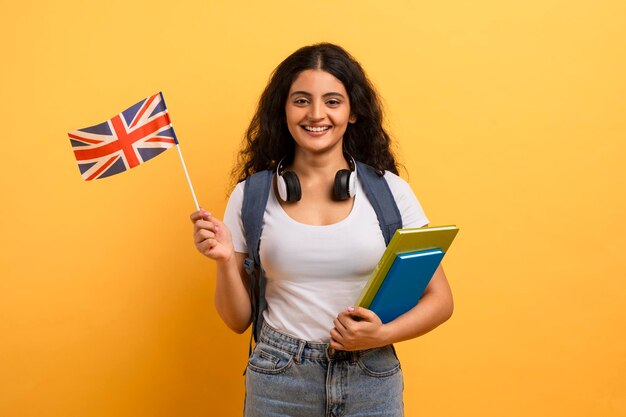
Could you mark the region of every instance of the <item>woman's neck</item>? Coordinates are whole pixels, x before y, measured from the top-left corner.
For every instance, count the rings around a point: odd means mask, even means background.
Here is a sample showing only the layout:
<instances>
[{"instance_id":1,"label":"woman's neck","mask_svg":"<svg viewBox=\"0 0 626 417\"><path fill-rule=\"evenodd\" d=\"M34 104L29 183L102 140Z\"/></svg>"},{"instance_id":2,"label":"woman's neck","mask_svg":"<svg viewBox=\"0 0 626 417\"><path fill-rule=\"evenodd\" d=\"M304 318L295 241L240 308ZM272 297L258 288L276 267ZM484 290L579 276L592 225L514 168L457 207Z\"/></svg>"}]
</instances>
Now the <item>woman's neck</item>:
<instances>
[{"instance_id":1,"label":"woman's neck","mask_svg":"<svg viewBox=\"0 0 626 417\"><path fill-rule=\"evenodd\" d=\"M335 151L321 154L313 154L296 151L291 169L297 173L299 177L305 178L308 177L317 177L321 176L326 177L330 176L334 178L336 172L341 169L349 169L349 165L344 156L343 152L340 148L339 151Z\"/></svg>"}]
</instances>

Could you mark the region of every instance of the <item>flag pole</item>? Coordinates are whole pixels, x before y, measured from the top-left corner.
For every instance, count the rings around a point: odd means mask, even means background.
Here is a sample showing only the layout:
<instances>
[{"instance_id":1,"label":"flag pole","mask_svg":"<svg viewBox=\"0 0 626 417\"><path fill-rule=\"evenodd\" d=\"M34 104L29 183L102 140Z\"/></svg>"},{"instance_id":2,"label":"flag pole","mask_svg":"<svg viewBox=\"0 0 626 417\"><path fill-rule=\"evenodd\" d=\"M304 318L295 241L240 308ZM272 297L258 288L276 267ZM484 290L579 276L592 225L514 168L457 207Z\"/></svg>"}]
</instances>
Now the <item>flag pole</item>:
<instances>
[{"instance_id":1,"label":"flag pole","mask_svg":"<svg viewBox=\"0 0 626 417\"><path fill-rule=\"evenodd\" d=\"M194 189L189 176L184 160L180 147L180 145L177 140L176 149L177 147L178 152L181 162L188 184L192 194L196 209L199 211L200 209L195 193Z\"/></svg>"},{"instance_id":2,"label":"flag pole","mask_svg":"<svg viewBox=\"0 0 626 417\"><path fill-rule=\"evenodd\" d=\"M159 92L160 97L164 105L166 114L169 122L170 121L170 128L175 141L175 145L177 149L185 175L195 204L196 210L200 211L200 207L197 200L194 189L189 176L180 147L180 145L175 132L169 118L169 112L166 105L165 106L165 101L162 92Z\"/></svg>"}]
</instances>

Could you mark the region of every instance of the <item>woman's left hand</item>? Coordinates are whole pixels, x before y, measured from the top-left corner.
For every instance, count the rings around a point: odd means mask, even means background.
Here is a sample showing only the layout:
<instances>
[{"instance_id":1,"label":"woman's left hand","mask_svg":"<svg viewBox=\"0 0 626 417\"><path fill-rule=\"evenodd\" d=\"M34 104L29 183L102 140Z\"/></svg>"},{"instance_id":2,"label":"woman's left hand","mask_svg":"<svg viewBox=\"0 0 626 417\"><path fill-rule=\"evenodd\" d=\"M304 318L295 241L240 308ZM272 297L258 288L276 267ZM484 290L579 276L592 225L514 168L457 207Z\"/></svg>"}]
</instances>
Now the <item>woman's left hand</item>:
<instances>
[{"instance_id":1,"label":"woman's left hand","mask_svg":"<svg viewBox=\"0 0 626 417\"><path fill-rule=\"evenodd\" d=\"M351 351L369 349L384 346L388 344L385 337L384 325L379 318L373 311L360 307L348 307L345 311L341 312L333 321L335 327L330 332L330 347L337 350Z\"/></svg>"}]
</instances>

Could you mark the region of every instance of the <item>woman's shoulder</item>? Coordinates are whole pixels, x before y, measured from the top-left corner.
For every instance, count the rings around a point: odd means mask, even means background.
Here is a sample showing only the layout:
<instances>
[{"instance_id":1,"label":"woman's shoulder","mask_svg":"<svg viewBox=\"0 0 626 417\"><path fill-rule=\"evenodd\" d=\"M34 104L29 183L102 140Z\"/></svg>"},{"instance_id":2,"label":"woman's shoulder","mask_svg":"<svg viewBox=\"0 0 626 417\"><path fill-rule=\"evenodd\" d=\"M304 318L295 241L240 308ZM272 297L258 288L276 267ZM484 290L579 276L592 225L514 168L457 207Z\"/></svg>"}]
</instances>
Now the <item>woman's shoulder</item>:
<instances>
[{"instance_id":1,"label":"woman's shoulder","mask_svg":"<svg viewBox=\"0 0 626 417\"><path fill-rule=\"evenodd\" d=\"M421 205L416 196L410 184L405 180L399 176L389 171L385 171L384 176L395 199L402 216L403 223L403 227L421 227L429 223L428 219L425 215Z\"/></svg>"},{"instance_id":2,"label":"woman's shoulder","mask_svg":"<svg viewBox=\"0 0 626 417\"><path fill-rule=\"evenodd\" d=\"M229 204L237 207L241 207L243 201L245 185L245 180L237 183L230 193L228 200Z\"/></svg>"},{"instance_id":3,"label":"woman's shoulder","mask_svg":"<svg viewBox=\"0 0 626 417\"><path fill-rule=\"evenodd\" d=\"M401 182L406 183L406 181L398 175L390 171L384 171L384 175L385 179L389 182Z\"/></svg>"},{"instance_id":4,"label":"woman's shoulder","mask_svg":"<svg viewBox=\"0 0 626 417\"><path fill-rule=\"evenodd\" d=\"M410 184L400 176L389 171L384 171L384 177L388 184L394 194L399 193L404 193L408 191L412 191Z\"/></svg>"},{"instance_id":5,"label":"woman's shoulder","mask_svg":"<svg viewBox=\"0 0 626 417\"><path fill-rule=\"evenodd\" d=\"M256 173L237 183L231 192L231 198L233 198L233 196L237 196L243 199L243 195L245 190L245 185L248 180L253 176L260 173L261 172L268 172L266 171L274 172L269 170L263 170L265 171L260 171Z\"/></svg>"},{"instance_id":6,"label":"woman's shoulder","mask_svg":"<svg viewBox=\"0 0 626 417\"><path fill-rule=\"evenodd\" d=\"M246 194L246 182L252 177L249 177L239 182L238 182L232 190L229 197L229 203L236 206L241 207L243 204L244 197ZM260 197L258 191L261 189L265 189L265 187L258 187L260 183L256 182L254 187L251 187L253 192L250 194L253 198ZM265 177L264 176L263 181L269 178ZM272 176L270 174L269 179L271 180Z\"/></svg>"},{"instance_id":7,"label":"woman's shoulder","mask_svg":"<svg viewBox=\"0 0 626 417\"><path fill-rule=\"evenodd\" d=\"M245 186L245 180L244 180L237 183L231 192L231 198L232 196L233 195L243 195L244 190Z\"/></svg>"}]
</instances>

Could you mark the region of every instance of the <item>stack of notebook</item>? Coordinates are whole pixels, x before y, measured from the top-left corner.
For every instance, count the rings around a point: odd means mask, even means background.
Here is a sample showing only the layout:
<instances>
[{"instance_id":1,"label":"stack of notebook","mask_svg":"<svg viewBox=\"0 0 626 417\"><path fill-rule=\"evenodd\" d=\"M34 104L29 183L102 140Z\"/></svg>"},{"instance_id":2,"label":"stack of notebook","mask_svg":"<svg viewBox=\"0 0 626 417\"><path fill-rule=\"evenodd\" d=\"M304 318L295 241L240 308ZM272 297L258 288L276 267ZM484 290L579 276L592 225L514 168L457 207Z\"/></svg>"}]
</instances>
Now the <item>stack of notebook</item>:
<instances>
[{"instance_id":1,"label":"stack of notebook","mask_svg":"<svg viewBox=\"0 0 626 417\"><path fill-rule=\"evenodd\" d=\"M356 305L367 308L373 311L379 316L383 323L387 323L414 307L418 302L457 233L459 229L455 226L441 226L410 229L401 229L397 230L357 301Z\"/></svg>"}]
</instances>

